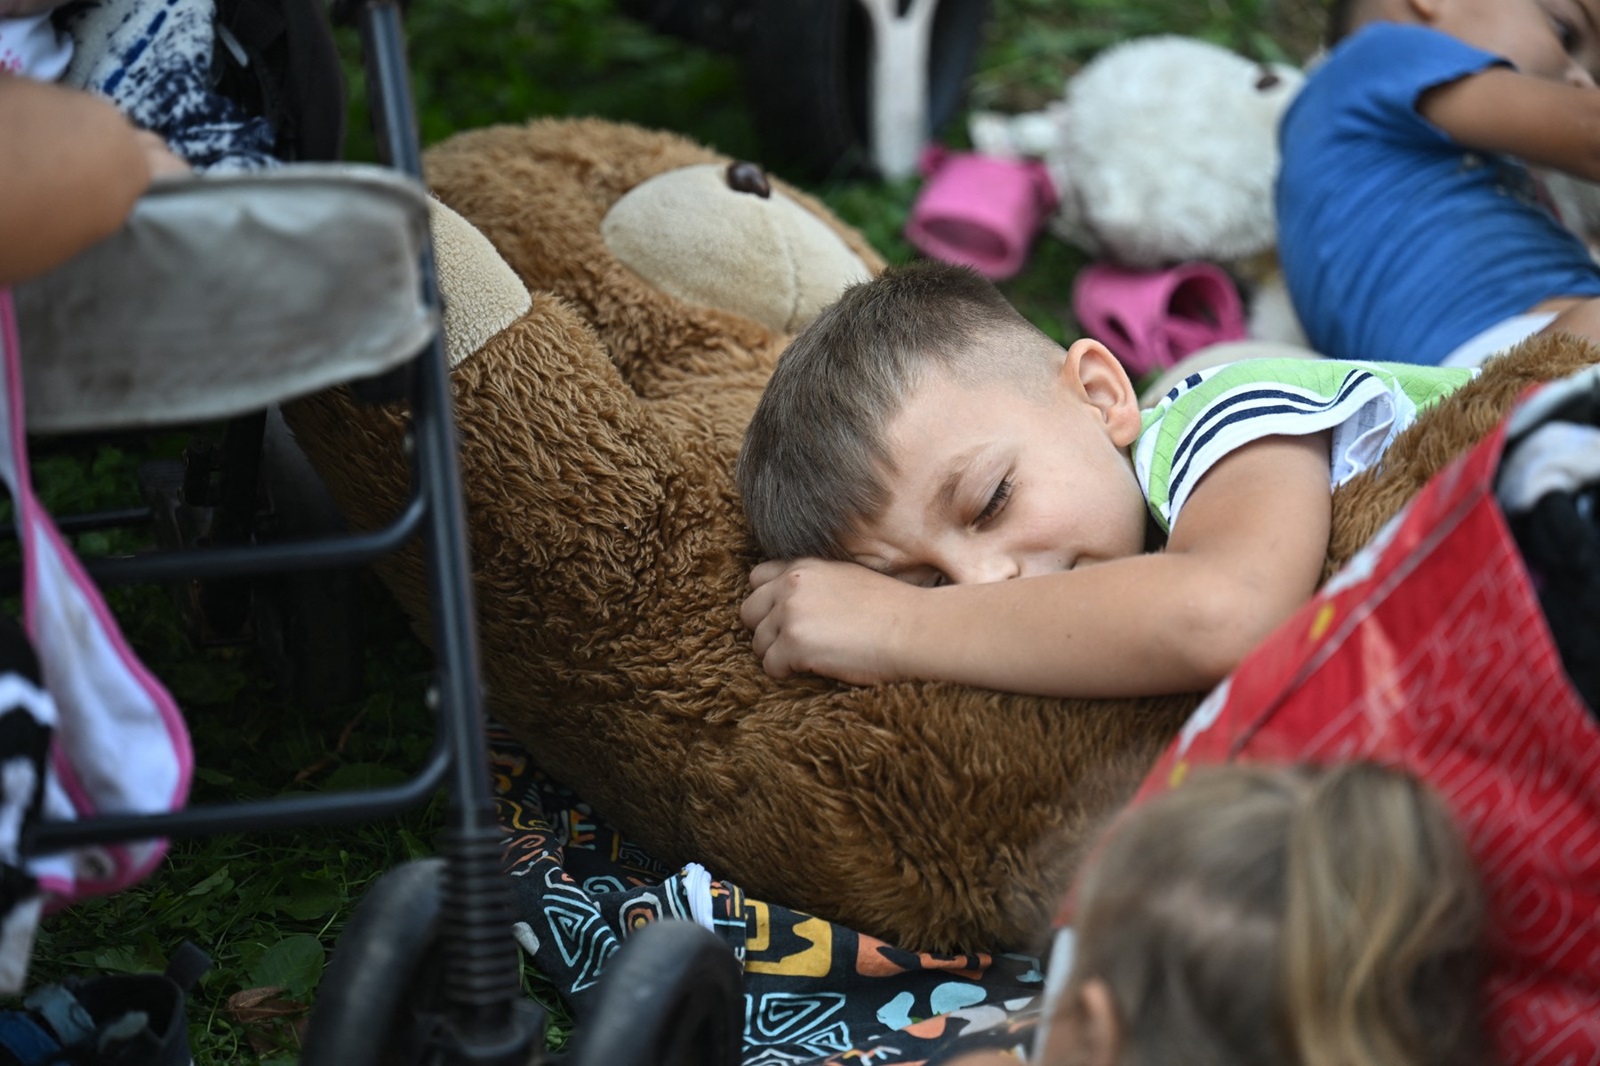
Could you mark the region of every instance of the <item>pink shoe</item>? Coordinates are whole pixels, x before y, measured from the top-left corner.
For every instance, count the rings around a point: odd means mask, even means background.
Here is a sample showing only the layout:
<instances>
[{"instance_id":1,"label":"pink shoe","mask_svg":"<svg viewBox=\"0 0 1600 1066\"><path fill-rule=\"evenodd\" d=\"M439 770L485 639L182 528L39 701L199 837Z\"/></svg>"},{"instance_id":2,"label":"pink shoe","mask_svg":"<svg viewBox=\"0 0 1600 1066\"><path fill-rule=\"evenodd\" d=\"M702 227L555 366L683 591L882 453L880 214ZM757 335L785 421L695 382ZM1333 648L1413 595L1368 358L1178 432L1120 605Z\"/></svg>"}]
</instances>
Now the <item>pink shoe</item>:
<instances>
[{"instance_id":1,"label":"pink shoe","mask_svg":"<svg viewBox=\"0 0 1600 1066\"><path fill-rule=\"evenodd\" d=\"M1154 271L1130 270L1102 263L1088 265L1077 274L1073 295L1074 313L1086 334L1106 345L1135 378L1168 367L1194 351L1217 343L1246 339L1246 327L1241 298L1232 280L1218 265L1198 261Z\"/></svg>"},{"instance_id":2,"label":"pink shoe","mask_svg":"<svg viewBox=\"0 0 1600 1066\"><path fill-rule=\"evenodd\" d=\"M919 164L926 179L911 211L904 235L922 253L947 262L969 266L993 281L1009 278L1021 270L1033 240L1059 200L1043 163L994 157L968 152L952 152L935 144L925 149Z\"/></svg>"}]
</instances>

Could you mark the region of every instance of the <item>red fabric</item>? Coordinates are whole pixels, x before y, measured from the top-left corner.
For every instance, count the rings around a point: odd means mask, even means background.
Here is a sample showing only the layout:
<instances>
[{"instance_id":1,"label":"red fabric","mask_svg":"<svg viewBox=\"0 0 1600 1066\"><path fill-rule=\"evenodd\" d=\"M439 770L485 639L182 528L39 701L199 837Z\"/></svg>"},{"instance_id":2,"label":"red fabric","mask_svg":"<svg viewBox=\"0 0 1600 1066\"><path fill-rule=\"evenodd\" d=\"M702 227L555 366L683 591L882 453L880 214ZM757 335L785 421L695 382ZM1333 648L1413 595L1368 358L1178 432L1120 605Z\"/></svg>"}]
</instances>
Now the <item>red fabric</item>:
<instances>
[{"instance_id":1,"label":"red fabric","mask_svg":"<svg viewBox=\"0 0 1600 1066\"><path fill-rule=\"evenodd\" d=\"M1600 730L1566 678L1519 553L1493 497L1492 481L1503 445L1503 428L1445 471L1309 604L1257 649L1199 709L1147 778L1139 799L1177 785L1195 764L1234 760L1323 762L1363 757L1408 768L1432 784L1457 813L1485 879L1490 898L1494 951L1488 993L1491 1026L1504 1061L1511 1064L1600 1064Z\"/></svg>"}]
</instances>

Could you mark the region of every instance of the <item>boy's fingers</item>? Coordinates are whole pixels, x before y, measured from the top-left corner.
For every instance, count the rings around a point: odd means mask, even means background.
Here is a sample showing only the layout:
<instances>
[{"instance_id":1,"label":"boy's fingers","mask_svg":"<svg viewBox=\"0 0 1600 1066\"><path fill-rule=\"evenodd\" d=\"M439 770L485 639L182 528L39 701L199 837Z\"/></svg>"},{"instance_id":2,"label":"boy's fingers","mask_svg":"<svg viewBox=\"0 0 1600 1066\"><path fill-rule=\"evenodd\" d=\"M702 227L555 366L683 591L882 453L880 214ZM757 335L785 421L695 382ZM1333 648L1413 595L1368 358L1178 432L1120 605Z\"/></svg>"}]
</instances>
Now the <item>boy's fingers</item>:
<instances>
[{"instance_id":1,"label":"boy's fingers","mask_svg":"<svg viewBox=\"0 0 1600 1066\"><path fill-rule=\"evenodd\" d=\"M741 604L739 612L740 621L748 629L755 630L771 611L771 595L770 591L758 586Z\"/></svg>"},{"instance_id":2,"label":"boy's fingers","mask_svg":"<svg viewBox=\"0 0 1600 1066\"><path fill-rule=\"evenodd\" d=\"M153 181L192 173L192 168L184 159L173 153L163 138L149 130L138 130L135 135L144 151L147 164Z\"/></svg>"},{"instance_id":3,"label":"boy's fingers","mask_svg":"<svg viewBox=\"0 0 1600 1066\"><path fill-rule=\"evenodd\" d=\"M760 564L751 571L750 578L750 586L756 587L769 582L783 572L790 564L783 560L772 560Z\"/></svg>"},{"instance_id":4,"label":"boy's fingers","mask_svg":"<svg viewBox=\"0 0 1600 1066\"><path fill-rule=\"evenodd\" d=\"M778 627L774 622L767 620L755 629L752 641L752 651L761 663L764 671L776 679L781 679L790 675L793 671L789 669L786 659L777 649Z\"/></svg>"}]
</instances>

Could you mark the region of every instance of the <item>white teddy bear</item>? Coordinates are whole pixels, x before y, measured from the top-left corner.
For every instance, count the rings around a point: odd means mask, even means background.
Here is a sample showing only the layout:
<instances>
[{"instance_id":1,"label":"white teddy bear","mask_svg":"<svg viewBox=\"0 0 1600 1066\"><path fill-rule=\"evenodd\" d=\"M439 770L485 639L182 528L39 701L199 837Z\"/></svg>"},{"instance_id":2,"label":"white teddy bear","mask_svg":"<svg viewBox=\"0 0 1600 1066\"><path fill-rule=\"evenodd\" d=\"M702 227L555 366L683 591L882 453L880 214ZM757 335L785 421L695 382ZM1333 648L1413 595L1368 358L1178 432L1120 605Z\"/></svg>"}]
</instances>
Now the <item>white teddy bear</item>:
<instances>
[{"instance_id":1,"label":"white teddy bear","mask_svg":"<svg viewBox=\"0 0 1600 1066\"><path fill-rule=\"evenodd\" d=\"M1229 267L1249 290L1249 333L1254 338L1299 344L1304 339L1276 269L1273 187L1278 167L1277 128L1279 119L1305 80L1303 72L1289 65L1257 63L1218 45L1178 35L1132 39L1101 52L1068 81L1063 98L1041 112L1013 116L979 113L971 121L974 148L985 155L1038 157L1044 161L1060 201L1046 223L1053 234L1094 256L1129 268L1150 269L1201 259Z\"/></svg>"}]
</instances>

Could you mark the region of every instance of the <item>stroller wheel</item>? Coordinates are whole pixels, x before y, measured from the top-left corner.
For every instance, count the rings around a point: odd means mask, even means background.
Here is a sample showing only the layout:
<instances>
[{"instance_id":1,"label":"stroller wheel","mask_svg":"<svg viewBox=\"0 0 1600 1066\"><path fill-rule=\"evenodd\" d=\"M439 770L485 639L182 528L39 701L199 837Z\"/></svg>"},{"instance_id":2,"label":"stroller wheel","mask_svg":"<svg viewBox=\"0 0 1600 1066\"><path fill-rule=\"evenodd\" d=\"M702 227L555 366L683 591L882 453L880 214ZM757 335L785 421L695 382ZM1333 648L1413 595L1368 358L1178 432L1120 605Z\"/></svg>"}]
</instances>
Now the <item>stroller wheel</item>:
<instances>
[{"instance_id":1,"label":"stroller wheel","mask_svg":"<svg viewBox=\"0 0 1600 1066\"><path fill-rule=\"evenodd\" d=\"M730 949L715 934L692 922L670 919L645 926L630 936L605 972L595 1007L577 1029L570 1058L565 1060L571 1066L737 1066L741 1055L743 1000L741 965Z\"/></svg>"},{"instance_id":2,"label":"stroller wheel","mask_svg":"<svg viewBox=\"0 0 1600 1066\"><path fill-rule=\"evenodd\" d=\"M341 936L321 984L308 1021L301 1058L301 1066L370 1066L419 1062L424 1044L405 1021L420 1003L434 995L438 968L423 965L434 949L439 918L443 859L432 858L406 863L381 876L361 901Z\"/></svg>"}]
</instances>

